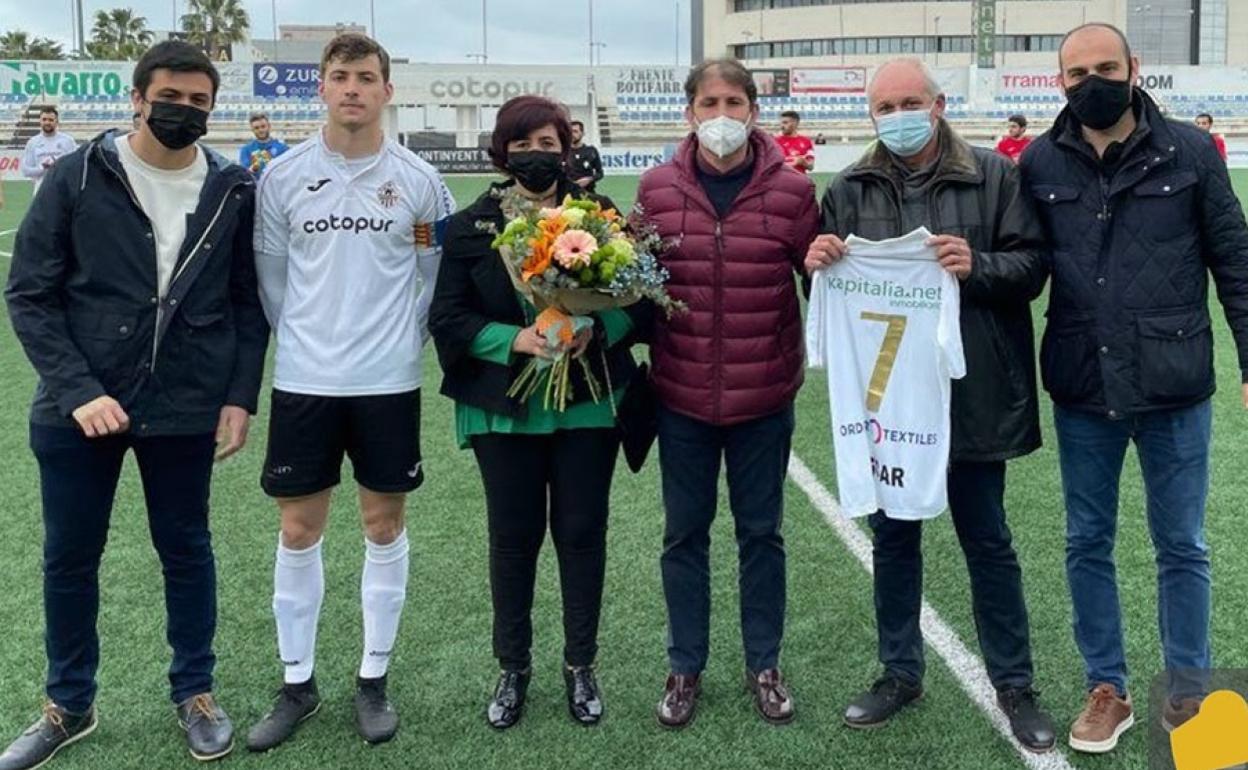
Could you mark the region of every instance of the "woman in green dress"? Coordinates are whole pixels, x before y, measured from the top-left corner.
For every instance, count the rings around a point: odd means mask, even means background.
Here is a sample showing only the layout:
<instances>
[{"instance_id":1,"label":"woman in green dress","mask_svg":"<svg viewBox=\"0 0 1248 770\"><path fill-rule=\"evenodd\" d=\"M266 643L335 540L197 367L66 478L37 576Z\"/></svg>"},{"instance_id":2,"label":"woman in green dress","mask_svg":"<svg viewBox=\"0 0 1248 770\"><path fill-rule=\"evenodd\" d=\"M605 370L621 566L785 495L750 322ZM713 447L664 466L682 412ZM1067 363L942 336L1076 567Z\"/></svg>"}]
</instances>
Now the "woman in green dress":
<instances>
[{"instance_id":1,"label":"woman in green dress","mask_svg":"<svg viewBox=\"0 0 1248 770\"><path fill-rule=\"evenodd\" d=\"M534 322L536 309L516 293L492 241L515 212L504 211L515 193L542 207L555 207L568 193L613 206L607 199L585 193L567 178L564 163L571 147L571 128L565 107L544 97L521 95L499 109L489 156L506 178L448 221L429 325L445 375L441 392L454 400L457 441L474 452L484 482L489 536L489 571L494 614L492 647L503 671L487 708L487 722L501 730L519 722L531 674L531 613L538 555L548 524L558 559L563 602L564 676L570 713L580 724L597 724L603 713L602 697L594 672L604 575L609 493L619 447L614 408L637 369L629 348L637 329L645 323L646 308L595 312L594 323L567 346L568 354L584 357L598 383L614 392L593 402L579 364L571 367L572 395L564 412L543 407L544 387L524 402L506 394L532 356L550 357L550 350Z\"/></svg>"}]
</instances>

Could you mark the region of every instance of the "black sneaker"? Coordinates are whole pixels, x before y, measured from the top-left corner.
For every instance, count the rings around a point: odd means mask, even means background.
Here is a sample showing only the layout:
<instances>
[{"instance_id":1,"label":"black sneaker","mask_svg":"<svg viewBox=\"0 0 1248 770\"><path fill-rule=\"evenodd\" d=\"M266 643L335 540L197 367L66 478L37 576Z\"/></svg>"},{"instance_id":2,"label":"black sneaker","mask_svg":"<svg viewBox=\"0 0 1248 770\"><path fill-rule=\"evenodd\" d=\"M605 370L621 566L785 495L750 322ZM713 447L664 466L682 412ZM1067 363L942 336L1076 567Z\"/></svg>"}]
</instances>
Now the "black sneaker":
<instances>
[{"instance_id":1,"label":"black sneaker","mask_svg":"<svg viewBox=\"0 0 1248 770\"><path fill-rule=\"evenodd\" d=\"M399 716L387 698L386 691L387 677L384 675L378 678L367 678L357 677L357 691L355 697L356 728L361 737L369 744L378 744L391 740L396 733L399 725Z\"/></svg>"},{"instance_id":2,"label":"black sneaker","mask_svg":"<svg viewBox=\"0 0 1248 770\"><path fill-rule=\"evenodd\" d=\"M189 749L193 758L200 761L210 761L224 757L233 750L234 729L231 721L225 712L216 702L211 693L202 693L188 699L177 706L177 715L180 726L185 730Z\"/></svg>"},{"instance_id":3,"label":"black sneaker","mask_svg":"<svg viewBox=\"0 0 1248 770\"><path fill-rule=\"evenodd\" d=\"M50 702L44 705L42 716L0 754L0 770L30 770L41 767L48 762L63 748L82 739L95 730L98 724L94 707L90 708L85 714L73 714Z\"/></svg>"},{"instance_id":4,"label":"black sneaker","mask_svg":"<svg viewBox=\"0 0 1248 770\"><path fill-rule=\"evenodd\" d=\"M280 691L273 707L248 733L247 748L255 753L269 750L281 744L292 736L299 724L316 714L321 704L314 677L304 683L296 684L285 684Z\"/></svg>"},{"instance_id":5,"label":"black sneaker","mask_svg":"<svg viewBox=\"0 0 1248 770\"><path fill-rule=\"evenodd\" d=\"M492 698L487 707L487 720L491 727L501 730L514 726L521 718L531 676L531 669L519 670L505 670L501 673Z\"/></svg>"},{"instance_id":6,"label":"black sneaker","mask_svg":"<svg viewBox=\"0 0 1248 770\"><path fill-rule=\"evenodd\" d=\"M897 677L890 675L886 675L874 683L871 688L853 701L845 712L844 721L847 726L860 729L879 727L885 724L901 709L921 697L923 688L919 685L912 685Z\"/></svg>"},{"instance_id":7,"label":"black sneaker","mask_svg":"<svg viewBox=\"0 0 1248 770\"><path fill-rule=\"evenodd\" d=\"M589 666L579 667L564 666L564 677L569 711L573 719L580 724L590 726L598 724L604 714L604 707L599 686L596 681L593 668Z\"/></svg>"},{"instance_id":8,"label":"black sneaker","mask_svg":"<svg viewBox=\"0 0 1248 770\"><path fill-rule=\"evenodd\" d=\"M1024 748L1034 753L1047 753L1055 747L1056 737L1054 726L1049 716L1041 710L1037 702L1039 693L1030 688L1009 688L998 691L997 698L1000 707L1009 720L1013 735Z\"/></svg>"}]
</instances>

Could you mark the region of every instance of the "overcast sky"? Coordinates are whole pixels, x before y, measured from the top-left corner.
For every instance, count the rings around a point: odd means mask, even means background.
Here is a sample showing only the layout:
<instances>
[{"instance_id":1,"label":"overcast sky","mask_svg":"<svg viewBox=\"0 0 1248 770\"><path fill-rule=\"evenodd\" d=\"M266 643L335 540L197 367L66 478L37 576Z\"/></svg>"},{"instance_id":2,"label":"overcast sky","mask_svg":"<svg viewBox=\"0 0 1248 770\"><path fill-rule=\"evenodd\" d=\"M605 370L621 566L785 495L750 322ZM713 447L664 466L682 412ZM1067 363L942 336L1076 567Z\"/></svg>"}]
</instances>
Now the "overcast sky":
<instances>
[{"instance_id":1,"label":"overcast sky","mask_svg":"<svg viewBox=\"0 0 1248 770\"><path fill-rule=\"evenodd\" d=\"M587 64L589 59L589 0L486 0L488 16L488 51L490 63ZM379 39L393 55L414 61L464 63L468 55L482 52L481 0L374 0ZM673 64L675 60L677 0L596 0L593 7L595 38L605 44L601 52L602 64ZM52 37L70 47L72 0L52 0L46 3L23 0L0 0L0 31L18 28L37 36ZM324 24L352 21L369 26L368 0L277 0L277 22ZM169 29L175 0L83 0L88 40L94 12L120 6L131 8L147 18L150 29ZM256 38L272 38L272 6L270 0L244 0ZM680 0L680 57L689 61L689 0ZM180 13L185 11L186 0L176 0Z\"/></svg>"}]
</instances>

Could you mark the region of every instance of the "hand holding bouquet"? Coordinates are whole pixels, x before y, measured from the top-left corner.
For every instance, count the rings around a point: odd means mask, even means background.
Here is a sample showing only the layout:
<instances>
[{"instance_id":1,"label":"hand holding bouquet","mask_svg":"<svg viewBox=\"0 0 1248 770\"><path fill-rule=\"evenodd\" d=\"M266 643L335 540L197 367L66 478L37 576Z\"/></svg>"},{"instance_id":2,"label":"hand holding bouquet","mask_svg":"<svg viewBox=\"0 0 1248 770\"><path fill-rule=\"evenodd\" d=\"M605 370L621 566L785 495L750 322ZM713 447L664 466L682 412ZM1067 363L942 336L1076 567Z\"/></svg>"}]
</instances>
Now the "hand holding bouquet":
<instances>
[{"instance_id":1,"label":"hand holding bouquet","mask_svg":"<svg viewBox=\"0 0 1248 770\"><path fill-rule=\"evenodd\" d=\"M639 216L627 225L616 211L591 200L566 197L558 208L539 208L513 192L505 192L502 206L510 220L493 242L517 291L539 310L536 325L550 351L550 359L534 356L513 384L507 395L526 400L544 386L544 408L564 411L570 395L569 375L572 359L581 366L591 398L596 402L605 395L584 358L568 355L574 341L594 326L589 313L610 308L623 308L644 298L650 300L670 314L679 308L663 288L667 275L655 258L663 243L654 231L641 225Z\"/></svg>"}]
</instances>

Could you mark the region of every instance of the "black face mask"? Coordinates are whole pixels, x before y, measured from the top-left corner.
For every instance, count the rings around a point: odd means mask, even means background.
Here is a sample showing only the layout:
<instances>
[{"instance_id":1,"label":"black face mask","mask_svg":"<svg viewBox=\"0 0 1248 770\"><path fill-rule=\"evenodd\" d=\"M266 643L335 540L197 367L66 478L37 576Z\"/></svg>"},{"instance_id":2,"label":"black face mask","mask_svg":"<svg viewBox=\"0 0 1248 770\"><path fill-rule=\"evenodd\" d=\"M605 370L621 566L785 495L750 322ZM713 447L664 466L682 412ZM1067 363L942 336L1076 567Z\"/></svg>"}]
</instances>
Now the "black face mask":
<instances>
[{"instance_id":1,"label":"black face mask","mask_svg":"<svg viewBox=\"0 0 1248 770\"><path fill-rule=\"evenodd\" d=\"M151 109L146 121L154 136L162 145L171 150L181 150L191 145L207 132L208 112L189 105L158 101L150 103Z\"/></svg>"},{"instance_id":2,"label":"black face mask","mask_svg":"<svg viewBox=\"0 0 1248 770\"><path fill-rule=\"evenodd\" d=\"M1104 130L1114 126L1131 105L1132 97L1132 89L1130 80L1112 80L1096 75L1088 75L1081 83L1066 90L1065 94L1070 108L1075 117L1083 126L1095 130Z\"/></svg>"},{"instance_id":3,"label":"black face mask","mask_svg":"<svg viewBox=\"0 0 1248 770\"><path fill-rule=\"evenodd\" d=\"M507 163L508 170L521 186L533 193L544 193L564 175L562 153L538 151L509 152Z\"/></svg>"}]
</instances>

